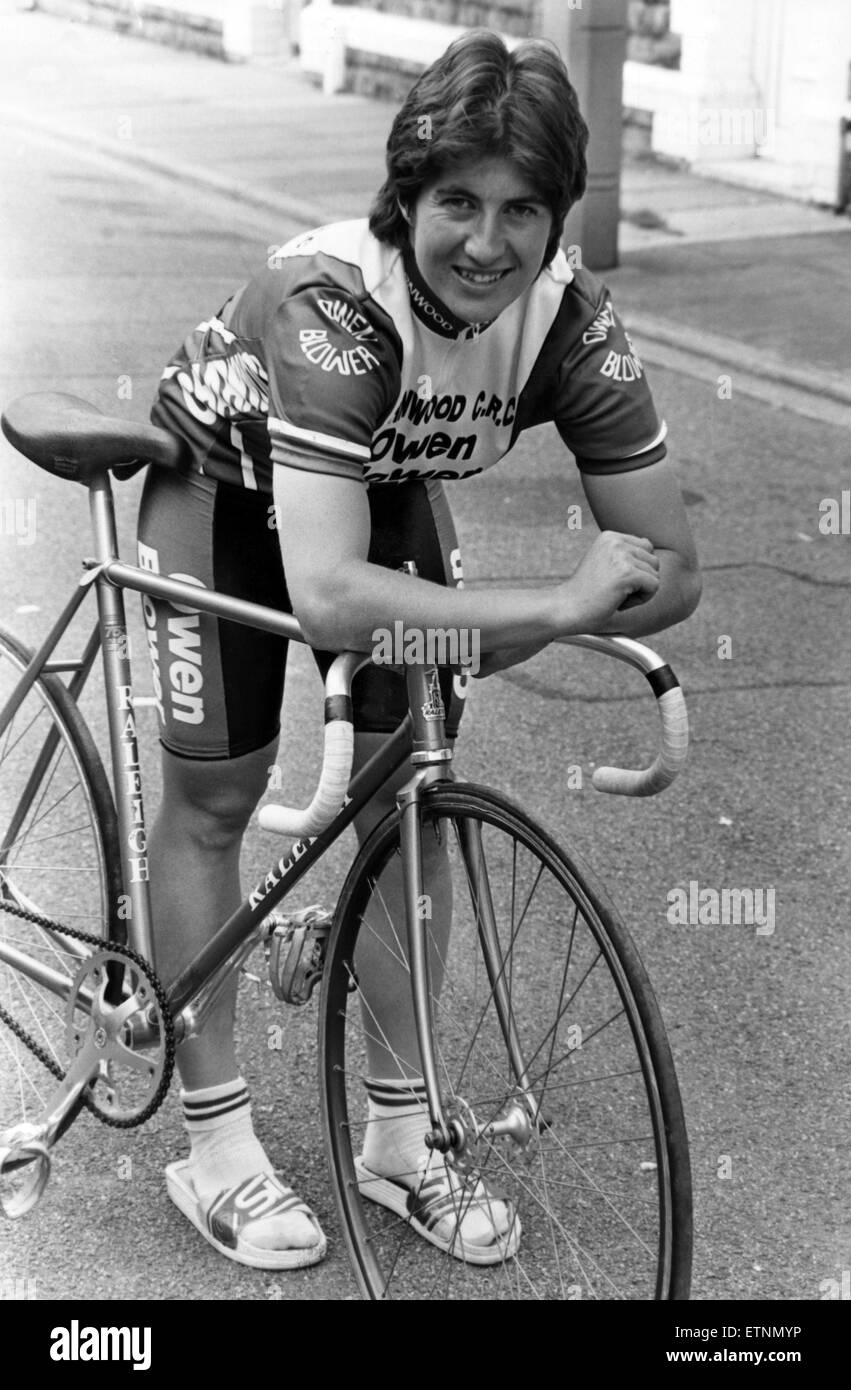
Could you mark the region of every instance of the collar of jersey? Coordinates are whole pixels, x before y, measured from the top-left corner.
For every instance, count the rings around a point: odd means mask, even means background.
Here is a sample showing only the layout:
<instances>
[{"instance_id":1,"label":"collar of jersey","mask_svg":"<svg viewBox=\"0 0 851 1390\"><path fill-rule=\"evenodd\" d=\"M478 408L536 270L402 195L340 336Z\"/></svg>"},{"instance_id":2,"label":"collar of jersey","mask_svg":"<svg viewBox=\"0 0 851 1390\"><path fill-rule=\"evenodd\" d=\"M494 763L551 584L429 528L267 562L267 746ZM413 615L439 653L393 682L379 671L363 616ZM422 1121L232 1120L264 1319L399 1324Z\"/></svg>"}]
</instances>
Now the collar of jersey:
<instances>
[{"instance_id":1,"label":"collar of jersey","mask_svg":"<svg viewBox=\"0 0 851 1390\"><path fill-rule=\"evenodd\" d=\"M412 250L407 246L402 253L408 283L411 307L417 318L429 329L440 336L451 339L476 338L488 327L491 321L473 324L458 317L435 295L421 275Z\"/></svg>"}]
</instances>

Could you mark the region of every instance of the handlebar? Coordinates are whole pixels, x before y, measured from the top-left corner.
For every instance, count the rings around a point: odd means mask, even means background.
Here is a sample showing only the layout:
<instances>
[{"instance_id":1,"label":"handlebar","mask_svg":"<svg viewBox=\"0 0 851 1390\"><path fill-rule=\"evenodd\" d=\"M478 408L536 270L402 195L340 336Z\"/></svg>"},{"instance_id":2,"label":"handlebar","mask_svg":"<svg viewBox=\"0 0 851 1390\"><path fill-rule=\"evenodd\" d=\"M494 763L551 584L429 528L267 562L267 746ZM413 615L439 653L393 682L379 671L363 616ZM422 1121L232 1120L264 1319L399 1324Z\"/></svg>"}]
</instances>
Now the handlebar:
<instances>
[{"instance_id":1,"label":"handlebar","mask_svg":"<svg viewBox=\"0 0 851 1390\"><path fill-rule=\"evenodd\" d=\"M316 792L309 806L303 810L270 804L261 808L258 818L262 828L300 839L317 835L329 825L341 807L350 782L354 748L351 691L354 674L372 658L362 653L344 652L335 658L326 676L324 753L322 770Z\"/></svg>"},{"instance_id":2,"label":"handlebar","mask_svg":"<svg viewBox=\"0 0 851 1390\"><path fill-rule=\"evenodd\" d=\"M661 749L648 769L596 768L591 780L598 791L633 796L655 795L673 782L686 760L688 745L688 719L684 696L673 670L650 648L629 638L583 635L559 638L560 643L596 650L637 668L645 675L656 698L661 720ZM344 801L350 780L354 746L351 695L352 680L359 669L372 659L363 653L345 652L336 657L326 676L324 758L319 784L310 805L303 810L270 804L261 808L258 821L263 829L297 838L307 838L321 833L333 820Z\"/></svg>"},{"instance_id":3,"label":"handlebar","mask_svg":"<svg viewBox=\"0 0 851 1390\"><path fill-rule=\"evenodd\" d=\"M671 667L650 648L629 638L588 635L577 635L558 639L562 643L600 651L637 668L645 675L656 698L661 720L661 748L652 764L647 769L637 770L601 767L593 771L592 782L597 790L632 796L647 796L656 794L672 783L686 761L689 735L687 711L683 692Z\"/></svg>"}]
</instances>

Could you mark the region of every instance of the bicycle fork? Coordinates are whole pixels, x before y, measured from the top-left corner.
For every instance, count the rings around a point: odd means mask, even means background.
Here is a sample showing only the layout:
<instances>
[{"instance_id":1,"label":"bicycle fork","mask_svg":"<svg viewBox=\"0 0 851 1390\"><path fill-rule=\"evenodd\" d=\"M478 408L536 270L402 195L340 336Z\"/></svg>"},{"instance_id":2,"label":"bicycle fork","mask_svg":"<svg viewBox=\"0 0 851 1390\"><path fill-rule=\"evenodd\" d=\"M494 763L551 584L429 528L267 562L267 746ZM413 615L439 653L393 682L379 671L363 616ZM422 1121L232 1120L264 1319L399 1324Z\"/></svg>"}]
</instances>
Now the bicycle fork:
<instances>
[{"instance_id":1,"label":"bicycle fork","mask_svg":"<svg viewBox=\"0 0 851 1390\"><path fill-rule=\"evenodd\" d=\"M467 1106L463 1118L448 1119L443 1105L435 1051L434 1008L428 945L428 895L424 893L422 858L421 800L424 789L447 774L440 767L451 760L451 750L446 744L436 667L411 667L407 672L409 703L414 719L413 764L419 769L397 795L405 892L405 911L415 1026L432 1131L426 1136L426 1147L461 1155L471 1142L506 1138L525 1149L534 1134L546 1125L532 1087L512 1011L479 827L460 819L460 846L475 912L477 931L497 1017L507 1047L517 1087L516 1099L497 1116L480 1125Z\"/></svg>"}]
</instances>

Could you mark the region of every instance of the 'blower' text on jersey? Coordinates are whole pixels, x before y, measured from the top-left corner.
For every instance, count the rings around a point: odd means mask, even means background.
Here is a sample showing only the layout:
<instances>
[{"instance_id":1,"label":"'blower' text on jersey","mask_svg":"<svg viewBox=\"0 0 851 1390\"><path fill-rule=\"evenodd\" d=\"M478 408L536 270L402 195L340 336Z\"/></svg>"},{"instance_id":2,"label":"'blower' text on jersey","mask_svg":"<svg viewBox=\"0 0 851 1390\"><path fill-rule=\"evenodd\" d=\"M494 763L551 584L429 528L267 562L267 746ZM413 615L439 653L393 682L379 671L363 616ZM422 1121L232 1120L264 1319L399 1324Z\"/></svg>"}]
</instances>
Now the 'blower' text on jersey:
<instances>
[{"instance_id":1,"label":"'blower' text on jersey","mask_svg":"<svg viewBox=\"0 0 851 1390\"><path fill-rule=\"evenodd\" d=\"M330 225L294 239L271 257L267 269L235 293L216 316L196 327L165 370L152 414L153 421L187 439L196 469L219 480L270 494L274 464L363 480L367 484L459 479L480 473L502 459L525 428L552 420L583 472L618 472L651 464L665 455L664 437L637 353L614 311L607 288L585 271L571 269L561 250L530 288L489 325L462 323L428 290L411 256L374 239L363 220Z\"/></svg>"}]
</instances>

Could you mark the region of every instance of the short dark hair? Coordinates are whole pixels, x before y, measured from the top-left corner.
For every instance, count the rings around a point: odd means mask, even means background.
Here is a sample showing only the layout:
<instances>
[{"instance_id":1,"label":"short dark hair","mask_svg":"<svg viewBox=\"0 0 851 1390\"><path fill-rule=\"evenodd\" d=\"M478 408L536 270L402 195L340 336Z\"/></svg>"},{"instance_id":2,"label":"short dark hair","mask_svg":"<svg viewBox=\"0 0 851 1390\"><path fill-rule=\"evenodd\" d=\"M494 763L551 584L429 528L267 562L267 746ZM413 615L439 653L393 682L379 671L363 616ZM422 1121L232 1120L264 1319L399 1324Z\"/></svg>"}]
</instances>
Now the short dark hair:
<instances>
[{"instance_id":1,"label":"short dark hair","mask_svg":"<svg viewBox=\"0 0 851 1390\"><path fill-rule=\"evenodd\" d=\"M387 177L374 202L369 216L370 229L378 239L403 249L408 243L410 229L401 209L409 210L425 186L451 168L478 158L503 157L513 160L551 210L554 225L543 262L548 265L558 249L565 215L585 191L588 130L561 56L555 46L541 40L528 40L509 51L501 37L488 29L475 29L460 37L420 77L407 96L392 125L386 149Z\"/></svg>"}]
</instances>

